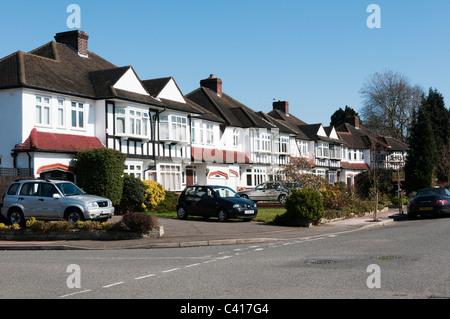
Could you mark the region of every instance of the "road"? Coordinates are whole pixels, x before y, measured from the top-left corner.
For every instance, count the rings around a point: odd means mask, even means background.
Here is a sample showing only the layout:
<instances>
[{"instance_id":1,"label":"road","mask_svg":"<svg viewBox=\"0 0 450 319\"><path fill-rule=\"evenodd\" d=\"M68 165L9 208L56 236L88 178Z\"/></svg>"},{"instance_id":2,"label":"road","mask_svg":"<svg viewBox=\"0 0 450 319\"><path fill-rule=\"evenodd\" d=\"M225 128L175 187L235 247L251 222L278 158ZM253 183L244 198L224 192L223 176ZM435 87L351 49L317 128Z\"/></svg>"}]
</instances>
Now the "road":
<instances>
[{"instance_id":1,"label":"road","mask_svg":"<svg viewBox=\"0 0 450 319\"><path fill-rule=\"evenodd\" d=\"M450 227L450 218L397 221L387 226L346 233L300 240L249 245L136 250L100 251L0 251L0 299L42 298L57 299L103 299L107 298L158 299L174 298L179 299L221 299L336 298L450 298L450 255L449 251Z\"/></svg>"}]
</instances>

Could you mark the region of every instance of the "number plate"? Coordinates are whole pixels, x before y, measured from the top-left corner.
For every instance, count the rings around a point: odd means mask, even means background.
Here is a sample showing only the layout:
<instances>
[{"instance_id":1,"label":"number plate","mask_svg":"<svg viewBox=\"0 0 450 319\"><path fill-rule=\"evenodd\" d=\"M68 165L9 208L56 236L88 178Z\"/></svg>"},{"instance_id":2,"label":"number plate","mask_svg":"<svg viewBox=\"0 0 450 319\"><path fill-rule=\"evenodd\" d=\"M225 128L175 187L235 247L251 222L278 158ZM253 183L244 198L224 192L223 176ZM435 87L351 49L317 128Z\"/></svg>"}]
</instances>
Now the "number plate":
<instances>
[{"instance_id":1,"label":"number plate","mask_svg":"<svg viewBox=\"0 0 450 319\"><path fill-rule=\"evenodd\" d=\"M243 213L248 214L254 214L254 211L252 210L247 210Z\"/></svg>"},{"instance_id":2,"label":"number plate","mask_svg":"<svg viewBox=\"0 0 450 319\"><path fill-rule=\"evenodd\" d=\"M428 211L433 210L433 207L420 207L419 210L424 211Z\"/></svg>"}]
</instances>

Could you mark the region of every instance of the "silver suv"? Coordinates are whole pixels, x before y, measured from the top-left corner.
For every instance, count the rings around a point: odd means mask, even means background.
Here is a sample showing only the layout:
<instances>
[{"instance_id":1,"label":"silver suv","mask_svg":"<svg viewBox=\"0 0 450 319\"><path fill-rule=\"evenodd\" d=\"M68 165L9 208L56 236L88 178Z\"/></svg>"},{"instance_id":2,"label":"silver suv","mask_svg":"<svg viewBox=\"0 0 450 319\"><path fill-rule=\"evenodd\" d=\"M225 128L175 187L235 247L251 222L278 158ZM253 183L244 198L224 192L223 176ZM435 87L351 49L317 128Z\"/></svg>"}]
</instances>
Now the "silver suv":
<instances>
[{"instance_id":1,"label":"silver suv","mask_svg":"<svg viewBox=\"0 0 450 319\"><path fill-rule=\"evenodd\" d=\"M86 194L73 183L66 181L42 180L22 180L11 183L3 198L3 205L1 209L1 214L6 218L9 223L14 224L24 225L26 220L32 218L50 220L60 220L64 219L73 222L88 220L97 220L106 221L114 215L114 208L111 201L105 198Z\"/></svg>"}]
</instances>

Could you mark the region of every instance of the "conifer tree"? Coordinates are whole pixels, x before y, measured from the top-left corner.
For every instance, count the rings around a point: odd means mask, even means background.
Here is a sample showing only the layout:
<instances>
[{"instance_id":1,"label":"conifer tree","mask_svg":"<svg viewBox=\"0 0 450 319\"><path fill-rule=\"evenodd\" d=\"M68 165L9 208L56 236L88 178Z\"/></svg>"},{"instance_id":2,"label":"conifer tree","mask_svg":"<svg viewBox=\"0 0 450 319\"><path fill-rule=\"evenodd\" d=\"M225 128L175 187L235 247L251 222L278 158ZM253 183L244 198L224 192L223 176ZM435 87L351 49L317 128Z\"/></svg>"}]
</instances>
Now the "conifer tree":
<instances>
[{"instance_id":1,"label":"conifer tree","mask_svg":"<svg viewBox=\"0 0 450 319\"><path fill-rule=\"evenodd\" d=\"M436 169L438 160L436 144L431 123L430 118L427 112L424 99L416 114L414 116L412 122L409 139L408 140L410 147L405 166L406 180L406 187L408 192L416 191L421 188L430 187L434 185Z\"/></svg>"}]
</instances>

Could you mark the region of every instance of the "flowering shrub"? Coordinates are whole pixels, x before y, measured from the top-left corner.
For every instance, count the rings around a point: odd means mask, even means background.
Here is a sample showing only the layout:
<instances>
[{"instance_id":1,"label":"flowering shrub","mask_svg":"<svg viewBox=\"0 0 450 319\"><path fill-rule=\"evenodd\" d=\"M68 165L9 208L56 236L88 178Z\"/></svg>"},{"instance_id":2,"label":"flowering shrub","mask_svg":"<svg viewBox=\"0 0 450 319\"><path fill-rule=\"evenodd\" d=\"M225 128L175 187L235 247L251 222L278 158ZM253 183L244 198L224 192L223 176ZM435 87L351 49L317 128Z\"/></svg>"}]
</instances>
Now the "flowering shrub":
<instances>
[{"instance_id":1,"label":"flowering shrub","mask_svg":"<svg viewBox=\"0 0 450 319\"><path fill-rule=\"evenodd\" d=\"M142 181L146 188L145 191L145 199L143 205L142 203L142 208L145 210L151 210L153 209L160 203L165 200L165 191L162 185L154 181L142 180L144 181Z\"/></svg>"}]
</instances>

